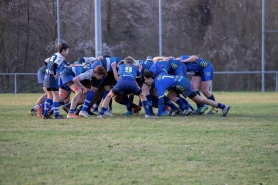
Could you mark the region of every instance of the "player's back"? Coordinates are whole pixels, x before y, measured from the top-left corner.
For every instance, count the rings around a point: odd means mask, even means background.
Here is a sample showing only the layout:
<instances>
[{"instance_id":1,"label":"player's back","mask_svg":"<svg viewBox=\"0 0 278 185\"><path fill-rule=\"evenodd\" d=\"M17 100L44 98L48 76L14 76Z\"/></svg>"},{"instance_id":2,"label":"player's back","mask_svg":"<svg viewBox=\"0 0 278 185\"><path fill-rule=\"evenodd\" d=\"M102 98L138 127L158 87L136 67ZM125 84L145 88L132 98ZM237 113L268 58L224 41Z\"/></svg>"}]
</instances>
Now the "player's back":
<instances>
[{"instance_id":1,"label":"player's back","mask_svg":"<svg viewBox=\"0 0 278 185\"><path fill-rule=\"evenodd\" d=\"M164 65L160 65L162 64L157 62L155 63L150 67L149 71L152 71L155 75L155 77L159 75L161 73L167 73L166 68L165 69Z\"/></svg>"},{"instance_id":2,"label":"player's back","mask_svg":"<svg viewBox=\"0 0 278 185\"><path fill-rule=\"evenodd\" d=\"M149 59L145 60L142 60L138 62L142 65L142 72L141 70L142 73L142 77L144 73L144 72L148 71L154 63L152 60L147 60Z\"/></svg>"},{"instance_id":3,"label":"player's back","mask_svg":"<svg viewBox=\"0 0 278 185\"><path fill-rule=\"evenodd\" d=\"M138 75L138 68L136 66L127 64L122 64L121 66L120 64L118 71L120 76L120 80L126 79L135 80L137 75Z\"/></svg>"}]
</instances>

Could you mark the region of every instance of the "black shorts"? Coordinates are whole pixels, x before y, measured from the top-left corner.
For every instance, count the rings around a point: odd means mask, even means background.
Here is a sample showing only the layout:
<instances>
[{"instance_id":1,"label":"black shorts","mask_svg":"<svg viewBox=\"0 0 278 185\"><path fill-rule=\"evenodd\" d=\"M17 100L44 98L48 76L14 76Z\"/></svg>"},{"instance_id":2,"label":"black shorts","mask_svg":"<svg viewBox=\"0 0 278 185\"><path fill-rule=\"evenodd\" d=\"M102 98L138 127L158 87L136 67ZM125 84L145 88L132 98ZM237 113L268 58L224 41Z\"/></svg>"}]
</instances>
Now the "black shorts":
<instances>
[{"instance_id":1,"label":"black shorts","mask_svg":"<svg viewBox=\"0 0 278 185\"><path fill-rule=\"evenodd\" d=\"M47 88L47 91L59 91L59 89L57 88Z\"/></svg>"}]
</instances>

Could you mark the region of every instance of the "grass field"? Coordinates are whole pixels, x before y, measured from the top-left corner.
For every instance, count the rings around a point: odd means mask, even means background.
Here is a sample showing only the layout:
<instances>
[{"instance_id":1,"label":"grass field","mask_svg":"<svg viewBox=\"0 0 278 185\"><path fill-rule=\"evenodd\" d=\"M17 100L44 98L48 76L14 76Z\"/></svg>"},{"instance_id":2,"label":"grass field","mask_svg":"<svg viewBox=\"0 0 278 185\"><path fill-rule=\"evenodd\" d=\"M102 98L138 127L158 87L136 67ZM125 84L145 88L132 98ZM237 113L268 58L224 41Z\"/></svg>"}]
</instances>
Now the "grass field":
<instances>
[{"instance_id":1,"label":"grass field","mask_svg":"<svg viewBox=\"0 0 278 185\"><path fill-rule=\"evenodd\" d=\"M32 105L40 95L36 94L0 94L0 184L6 185L15 184L106 184L175 184L206 184L225 185L254 184L273 185L278 184L278 93L271 92L263 93L237 92L238 93L214 92L217 101L231 105L231 109L227 117L221 117L220 114L182 117L165 117L161 119L145 119L139 114L129 117L121 116L125 108L115 103L113 107L114 117L105 117L101 120L94 117L78 119L52 120L42 120L27 114ZM66 115L61 108L61 114Z\"/></svg>"}]
</instances>

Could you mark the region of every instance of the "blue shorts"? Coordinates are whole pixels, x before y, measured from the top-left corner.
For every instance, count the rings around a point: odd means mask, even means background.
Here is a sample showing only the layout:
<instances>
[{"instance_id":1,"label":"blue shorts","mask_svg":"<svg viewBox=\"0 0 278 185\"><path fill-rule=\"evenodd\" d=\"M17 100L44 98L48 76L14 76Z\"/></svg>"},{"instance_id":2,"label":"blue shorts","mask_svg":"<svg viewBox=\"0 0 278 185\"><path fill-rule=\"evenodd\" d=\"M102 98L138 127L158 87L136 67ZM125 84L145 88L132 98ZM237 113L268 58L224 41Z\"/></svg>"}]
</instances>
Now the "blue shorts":
<instances>
[{"instance_id":1,"label":"blue shorts","mask_svg":"<svg viewBox=\"0 0 278 185\"><path fill-rule=\"evenodd\" d=\"M208 81L213 80L214 74L214 70L212 65L211 64L209 65L201 71L196 72L194 75L195 76L199 76L201 77L201 81Z\"/></svg>"},{"instance_id":2,"label":"blue shorts","mask_svg":"<svg viewBox=\"0 0 278 185\"><path fill-rule=\"evenodd\" d=\"M58 87L62 89L63 89L69 92L70 91L72 90L66 85L62 85Z\"/></svg>"},{"instance_id":3,"label":"blue shorts","mask_svg":"<svg viewBox=\"0 0 278 185\"><path fill-rule=\"evenodd\" d=\"M140 95L142 91L138 85L135 80L125 79L121 80L121 78L114 87L112 91L114 95L120 94L127 93L131 94Z\"/></svg>"},{"instance_id":4,"label":"blue shorts","mask_svg":"<svg viewBox=\"0 0 278 185\"><path fill-rule=\"evenodd\" d=\"M65 84L67 83L63 83L61 76L62 75L59 75L58 80L58 86L63 89L67 91L71 91L71 89ZM69 81L68 80L68 82L69 82Z\"/></svg>"},{"instance_id":5,"label":"blue shorts","mask_svg":"<svg viewBox=\"0 0 278 185\"><path fill-rule=\"evenodd\" d=\"M186 78L182 78L179 83L176 84L175 87L169 88L169 90L173 90L178 94L182 94L185 98L188 97L191 93L195 92L192 88L191 86L191 82Z\"/></svg>"}]
</instances>

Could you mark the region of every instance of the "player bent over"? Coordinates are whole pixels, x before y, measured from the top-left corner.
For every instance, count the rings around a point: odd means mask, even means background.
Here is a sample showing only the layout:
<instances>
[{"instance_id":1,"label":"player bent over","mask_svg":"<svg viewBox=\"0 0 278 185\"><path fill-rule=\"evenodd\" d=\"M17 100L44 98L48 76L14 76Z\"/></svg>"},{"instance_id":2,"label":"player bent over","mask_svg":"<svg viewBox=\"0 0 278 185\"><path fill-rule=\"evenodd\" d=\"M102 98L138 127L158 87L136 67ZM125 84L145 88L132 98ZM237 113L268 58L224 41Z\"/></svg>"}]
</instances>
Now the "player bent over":
<instances>
[{"instance_id":1,"label":"player bent over","mask_svg":"<svg viewBox=\"0 0 278 185\"><path fill-rule=\"evenodd\" d=\"M128 93L138 95L141 100L143 106L145 111L145 118L151 118L150 113L148 107L147 99L138 85L135 80L137 75L139 74L138 67L134 65L134 60L132 57L128 57L124 59L124 63L119 66L118 72L120 76L116 85L110 91L104 100L101 110L98 116L97 117L102 119L103 115L113 116L111 113L107 114L107 108L110 101L115 95L122 94L128 92ZM132 111L132 109L130 103L127 103L126 106L128 111Z\"/></svg>"},{"instance_id":2,"label":"player bent over","mask_svg":"<svg viewBox=\"0 0 278 185\"><path fill-rule=\"evenodd\" d=\"M107 76L107 73L103 66L97 66L95 69L91 69L73 78L72 83L69 84L71 89L75 92L75 95L72 100L71 105L67 118L79 118L76 115L75 113L74 115L75 109L83 93L86 94L88 91L88 89L80 82L86 79L97 78L95 79L100 80L104 77Z\"/></svg>"},{"instance_id":3,"label":"player bent over","mask_svg":"<svg viewBox=\"0 0 278 185\"><path fill-rule=\"evenodd\" d=\"M166 90L173 90L168 95L168 96L172 101L177 102L177 100L170 98L177 98L175 93L181 93L185 98L188 97L197 103L201 103L210 105L214 107L222 109L222 116L226 116L230 110L230 106L208 99L200 97L196 92L192 89L190 81L186 78L182 76L178 76L170 75L166 73L161 73L156 76L158 77L155 77L154 73L151 71L149 71L144 73L145 83L149 84L150 85L154 84L159 98L159 104L158 117L160 117L164 102L163 98ZM188 115L193 111L189 108L191 107L182 107L183 115Z\"/></svg>"}]
</instances>

